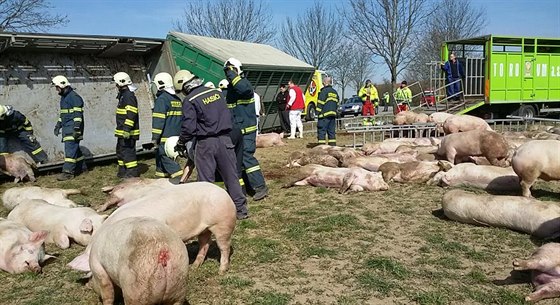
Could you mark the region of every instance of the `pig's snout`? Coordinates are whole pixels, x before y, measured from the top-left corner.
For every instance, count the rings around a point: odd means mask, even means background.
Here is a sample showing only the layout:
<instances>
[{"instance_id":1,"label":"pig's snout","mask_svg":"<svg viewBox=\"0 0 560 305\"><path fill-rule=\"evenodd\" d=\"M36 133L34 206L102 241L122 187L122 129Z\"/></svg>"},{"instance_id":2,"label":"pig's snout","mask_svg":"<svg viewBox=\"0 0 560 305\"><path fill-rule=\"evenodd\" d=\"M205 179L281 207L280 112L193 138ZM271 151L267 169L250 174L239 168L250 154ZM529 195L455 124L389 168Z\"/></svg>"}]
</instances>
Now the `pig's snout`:
<instances>
[{"instance_id":1,"label":"pig's snout","mask_svg":"<svg viewBox=\"0 0 560 305\"><path fill-rule=\"evenodd\" d=\"M38 274L42 272L42 268L41 267L37 262L33 262L25 261L26 264L28 269L33 272Z\"/></svg>"}]
</instances>

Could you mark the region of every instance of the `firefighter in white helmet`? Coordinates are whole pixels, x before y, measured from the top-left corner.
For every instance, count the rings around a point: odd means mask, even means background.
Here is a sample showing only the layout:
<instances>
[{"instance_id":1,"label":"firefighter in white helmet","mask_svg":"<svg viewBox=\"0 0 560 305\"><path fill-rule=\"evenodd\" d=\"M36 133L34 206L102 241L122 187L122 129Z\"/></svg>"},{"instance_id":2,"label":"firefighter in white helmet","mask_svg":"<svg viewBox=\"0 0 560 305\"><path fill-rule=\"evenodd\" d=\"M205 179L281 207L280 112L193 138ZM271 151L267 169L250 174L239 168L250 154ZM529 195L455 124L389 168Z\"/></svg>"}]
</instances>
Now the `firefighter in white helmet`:
<instances>
[{"instance_id":1,"label":"firefighter in white helmet","mask_svg":"<svg viewBox=\"0 0 560 305\"><path fill-rule=\"evenodd\" d=\"M118 102L116 112L116 124L115 135L117 138L116 152L118 161L118 170L117 177L124 178L139 177L137 158L136 155L136 142L139 138L140 134L139 126L138 103L134 92L137 88L133 84L129 75L124 72L119 72L112 76L118 90L117 98Z\"/></svg>"},{"instance_id":2,"label":"firefighter in white helmet","mask_svg":"<svg viewBox=\"0 0 560 305\"><path fill-rule=\"evenodd\" d=\"M60 116L54 130L55 137L62 133L62 140L64 144L65 157L62 172L56 179L62 181L68 180L85 171L86 169L83 155L79 145L80 141L83 140L84 129L83 114L84 101L73 89L65 76L59 75L52 78L52 84L61 97L60 102Z\"/></svg>"},{"instance_id":3,"label":"firefighter in white helmet","mask_svg":"<svg viewBox=\"0 0 560 305\"><path fill-rule=\"evenodd\" d=\"M156 177L170 177L172 182L178 183L183 171L177 162L173 159L167 156L165 152L165 143L172 137L176 137L180 134L182 114L182 104L181 99L177 96L173 86L173 78L169 73L163 72L156 75L153 80L157 90L152 117L152 142L156 149Z\"/></svg>"},{"instance_id":4,"label":"firefighter in white helmet","mask_svg":"<svg viewBox=\"0 0 560 305\"><path fill-rule=\"evenodd\" d=\"M0 155L8 154L8 141L11 137L16 139L21 143L23 150L32 157L35 162L40 163L44 163L49 159L34 135L33 126L26 116L9 105L0 105Z\"/></svg>"}]
</instances>

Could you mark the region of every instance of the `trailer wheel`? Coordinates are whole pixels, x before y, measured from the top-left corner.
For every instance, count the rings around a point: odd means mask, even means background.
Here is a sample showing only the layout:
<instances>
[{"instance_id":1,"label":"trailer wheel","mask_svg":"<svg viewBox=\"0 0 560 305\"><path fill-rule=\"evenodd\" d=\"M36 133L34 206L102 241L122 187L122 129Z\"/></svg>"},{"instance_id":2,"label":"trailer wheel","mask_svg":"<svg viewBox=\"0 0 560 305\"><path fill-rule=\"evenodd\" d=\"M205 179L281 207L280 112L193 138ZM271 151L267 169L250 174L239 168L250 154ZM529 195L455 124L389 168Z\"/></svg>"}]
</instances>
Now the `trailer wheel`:
<instances>
[{"instance_id":1,"label":"trailer wheel","mask_svg":"<svg viewBox=\"0 0 560 305\"><path fill-rule=\"evenodd\" d=\"M315 105L312 103L311 102L308 106L307 111L306 121L312 121L316 120L317 117Z\"/></svg>"},{"instance_id":2,"label":"trailer wheel","mask_svg":"<svg viewBox=\"0 0 560 305\"><path fill-rule=\"evenodd\" d=\"M519 108L518 112L519 116L528 118L532 118L536 116L536 111L534 107L530 105L521 105Z\"/></svg>"}]
</instances>

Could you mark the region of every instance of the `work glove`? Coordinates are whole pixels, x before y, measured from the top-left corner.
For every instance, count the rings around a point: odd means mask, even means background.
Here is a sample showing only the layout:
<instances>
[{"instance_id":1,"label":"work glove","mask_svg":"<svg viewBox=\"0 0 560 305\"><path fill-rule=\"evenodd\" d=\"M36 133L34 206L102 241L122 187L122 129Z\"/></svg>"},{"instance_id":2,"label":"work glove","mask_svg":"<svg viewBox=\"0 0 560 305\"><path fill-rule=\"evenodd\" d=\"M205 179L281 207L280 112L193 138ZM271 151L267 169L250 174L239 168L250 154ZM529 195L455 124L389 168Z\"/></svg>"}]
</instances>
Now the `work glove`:
<instances>
[{"instance_id":1,"label":"work glove","mask_svg":"<svg viewBox=\"0 0 560 305\"><path fill-rule=\"evenodd\" d=\"M37 140L36 141L36 137L32 134L28 135L28 137L29 141L33 144L35 144Z\"/></svg>"},{"instance_id":2,"label":"work glove","mask_svg":"<svg viewBox=\"0 0 560 305\"><path fill-rule=\"evenodd\" d=\"M130 137L130 132L128 131L123 131L122 137L124 138L122 139L129 139Z\"/></svg>"},{"instance_id":3,"label":"work glove","mask_svg":"<svg viewBox=\"0 0 560 305\"><path fill-rule=\"evenodd\" d=\"M61 122L58 122L55 126L54 130L54 134L55 136L59 136L60 135L60 131L62 126Z\"/></svg>"},{"instance_id":4,"label":"work glove","mask_svg":"<svg viewBox=\"0 0 560 305\"><path fill-rule=\"evenodd\" d=\"M78 140L81 135L81 132L78 130L74 130L72 135L74 139L74 140Z\"/></svg>"},{"instance_id":5,"label":"work glove","mask_svg":"<svg viewBox=\"0 0 560 305\"><path fill-rule=\"evenodd\" d=\"M180 140L179 140L174 148L174 151L178 153L179 156L184 158L188 158L188 154L187 150L186 143Z\"/></svg>"}]
</instances>

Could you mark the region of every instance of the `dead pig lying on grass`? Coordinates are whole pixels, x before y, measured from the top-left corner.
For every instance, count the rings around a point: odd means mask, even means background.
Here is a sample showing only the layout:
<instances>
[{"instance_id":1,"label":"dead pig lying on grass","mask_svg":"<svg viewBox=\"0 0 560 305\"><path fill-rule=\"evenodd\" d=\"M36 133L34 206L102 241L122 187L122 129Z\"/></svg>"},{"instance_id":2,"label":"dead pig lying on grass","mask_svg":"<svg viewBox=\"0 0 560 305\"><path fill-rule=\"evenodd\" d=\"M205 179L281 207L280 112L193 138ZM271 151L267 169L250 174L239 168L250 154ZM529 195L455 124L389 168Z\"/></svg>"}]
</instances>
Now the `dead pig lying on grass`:
<instances>
[{"instance_id":1,"label":"dead pig lying on grass","mask_svg":"<svg viewBox=\"0 0 560 305\"><path fill-rule=\"evenodd\" d=\"M284 133L268 133L264 134L260 134L256 136L256 148L263 148L277 146L283 146L287 144L282 141L282 140L284 136Z\"/></svg>"},{"instance_id":2,"label":"dead pig lying on grass","mask_svg":"<svg viewBox=\"0 0 560 305\"><path fill-rule=\"evenodd\" d=\"M185 245L175 232L166 225L155 219L144 217L134 217L124 219L104 227L96 234L92 241L91 248L90 263L92 275L91 282L93 288L101 297L103 304L113 304L115 293L115 285L121 288L125 304L151 305L162 304L168 305L183 304L186 294L186 284L188 268L188 255Z\"/></svg>"},{"instance_id":3,"label":"dead pig lying on grass","mask_svg":"<svg viewBox=\"0 0 560 305\"><path fill-rule=\"evenodd\" d=\"M530 189L537 179L542 179L546 181L555 180L560 180L560 141L554 140L536 140L527 143L519 147L514 154L512 160L512 165L513 169L520 179L520 184L524 197L531 197L531 193Z\"/></svg>"},{"instance_id":4,"label":"dead pig lying on grass","mask_svg":"<svg viewBox=\"0 0 560 305\"><path fill-rule=\"evenodd\" d=\"M296 151L291 154L289 158L288 163L285 167L299 167L304 166L308 164L317 164L330 167L338 167L339 161L334 157L330 155L326 154L312 154L300 152L301 151Z\"/></svg>"},{"instance_id":5,"label":"dead pig lying on grass","mask_svg":"<svg viewBox=\"0 0 560 305\"><path fill-rule=\"evenodd\" d=\"M479 195L459 190L450 190L443 196L442 205L444 213L448 218L463 223L496 227L501 227L526 233L541 238L553 238L560 237L560 206L553 202L546 202L518 196Z\"/></svg>"},{"instance_id":6,"label":"dead pig lying on grass","mask_svg":"<svg viewBox=\"0 0 560 305\"><path fill-rule=\"evenodd\" d=\"M42 231L32 232L23 225L17 222L0 218L0 269L12 274L27 272L40 272L41 268L40 264L53 256L45 255L43 244L48 233L47 231Z\"/></svg>"},{"instance_id":7,"label":"dead pig lying on grass","mask_svg":"<svg viewBox=\"0 0 560 305\"><path fill-rule=\"evenodd\" d=\"M543 299L560 297L560 243L548 243L540 247L527 259L513 259L513 270L532 270L532 283L536 290L529 295L524 299L528 302L534 303Z\"/></svg>"},{"instance_id":8,"label":"dead pig lying on grass","mask_svg":"<svg viewBox=\"0 0 560 305\"><path fill-rule=\"evenodd\" d=\"M309 185L318 187L339 188L339 193L344 193L348 191L354 192L369 191L381 191L388 190L389 186L383 179L381 173L372 172L359 168L333 168L312 164L300 168L298 178L283 187L302 186Z\"/></svg>"},{"instance_id":9,"label":"dead pig lying on grass","mask_svg":"<svg viewBox=\"0 0 560 305\"><path fill-rule=\"evenodd\" d=\"M232 235L236 224L236 207L228 193L220 187L208 182L194 182L185 184L174 185L154 192L120 207L111 214L104 223L102 227L116 222L122 219L134 217L150 217L166 224L177 233L184 242L198 236L199 252L193 266L197 267L203 263L209 248L212 234L214 234L221 255L219 273L225 273L229 267L229 258ZM83 253L67 265L75 270L89 271L89 254L92 248L88 247Z\"/></svg>"},{"instance_id":10,"label":"dead pig lying on grass","mask_svg":"<svg viewBox=\"0 0 560 305\"><path fill-rule=\"evenodd\" d=\"M70 195L82 193L77 189L66 189L48 188L34 186L30 187L16 187L6 190L2 196L3 206L10 211L17 206L20 202L33 199L42 199L50 204L65 207L77 207L76 203L66 197Z\"/></svg>"},{"instance_id":11,"label":"dead pig lying on grass","mask_svg":"<svg viewBox=\"0 0 560 305\"><path fill-rule=\"evenodd\" d=\"M416 161L417 153L415 152L407 152L403 153L383 154L375 155L363 156L345 159L342 165L349 168L362 168L369 171L378 171L379 167L383 164L387 162L396 162L400 163Z\"/></svg>"},{"instance_id":12,"label":"dead pig lying on grass","mask_svg":"<svg viewBox=\"0 0 560 305\"><path fill-rule=\"evenodd\" d=\"M10 154L0 155L0 171L5 174L14 177L14 183L27 179L33 183L36 179L34 173L34 171L37 167L36 163L33 160L27 153L20 151Z\"/></svg>"},{"instance_id":13,"label":"dead pig lying on grass","mask_svg":"<svg viewBox=\"0 0 560 305\"><path fill-rule=\"evenodd\" d=\"M504 168L490 165L478 165L471 163L462 163L452 167L451 169L445 172L438 172L427 184L453 187L472 187L486 190L487 191L499 191L503 192L519 190L519 179L511 167Z\"/></svg>"},{"instance_id":14,"label":"dead pig lying on grass","mask_svg":"<svg viewBox=\"0 0 560 305\"><path fill-rule=\"evenodd\" d=\"M120 206L149 194L156 190L159 190L173 185L169 180L164 178L158 179L136 178L130 178L132 179L127 179L121 183L115 186L109 186L102 188L103 193L108 191L109 197L97 210L98 213L106 210L116 204Z\"/></svg>"},{"instance_id":15,"label":"dead pig lying on grass","mask_svg":"<svg viewBox=\"0 0 560 305\"><path fill-rule=\"evenodd\" d=\"M391 162L386 162L379 167L379 171L382 173L383 179L387 182L393 181L403 183L424 183L426 182L440 171L446 171L452 168L452 164L446 161L423 162L419 161L414 161L410 162L401 163Z\"/></svg>"}]
</instances>

